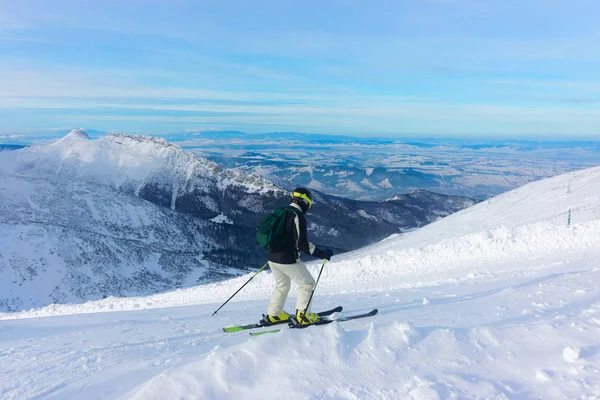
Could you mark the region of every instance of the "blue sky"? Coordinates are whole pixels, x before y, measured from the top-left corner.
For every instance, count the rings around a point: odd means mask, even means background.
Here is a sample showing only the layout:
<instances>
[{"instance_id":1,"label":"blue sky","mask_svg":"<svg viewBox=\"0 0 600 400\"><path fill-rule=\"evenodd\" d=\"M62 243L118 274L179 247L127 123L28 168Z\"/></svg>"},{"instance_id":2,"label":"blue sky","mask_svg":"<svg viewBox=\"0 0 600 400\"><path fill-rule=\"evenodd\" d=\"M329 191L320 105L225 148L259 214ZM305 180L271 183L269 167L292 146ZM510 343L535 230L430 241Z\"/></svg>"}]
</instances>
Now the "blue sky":
<instances>
[{"instance_id":1,"label":"blue sky","mask_svg":"<svg viewBox=\"0 0 600 400\"><path fill-rule=\"evenodd\" d=\"M38 134L56 128L81 128L151 134L225 129L252 133L288 131L386 137L451 136L489 137L493 136L545 138L555 135L600 138L600 0L535 0L257 1L56 0L52 1L0 0L0 136Z\"/></svg>"}]
</instances>

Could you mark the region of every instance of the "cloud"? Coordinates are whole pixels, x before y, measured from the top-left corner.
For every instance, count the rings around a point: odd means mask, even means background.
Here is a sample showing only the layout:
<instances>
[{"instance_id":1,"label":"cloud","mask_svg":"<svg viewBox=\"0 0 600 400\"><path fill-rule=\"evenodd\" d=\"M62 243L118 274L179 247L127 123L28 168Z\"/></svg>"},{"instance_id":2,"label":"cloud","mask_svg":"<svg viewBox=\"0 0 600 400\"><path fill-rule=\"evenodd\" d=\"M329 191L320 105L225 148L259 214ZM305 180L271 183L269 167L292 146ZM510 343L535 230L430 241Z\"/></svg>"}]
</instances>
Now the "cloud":
<instances>
[{"instance_id":1,"label":"cloud","mask_svg":"<svg viewBox=\"0 0 600 400\"><path fill-rule=\"evenodd\" d=\"M591 104L600 103L600 98L568 97L549 97L545 98L538 98L538 99L547 101L563 103L582 104Z\"/></svg>"},{"instance_id":2,"label":"cloud","mask_svg":"<svg viewBox=\"0 0 600 400\"><path fill-rule=\"evenodd\" d=\"M50 128L51 131L70 131L76 129L81 130L85 130L85 128L77 128L65 127L62 127L58 128Z\"/></svg>"},{"instance_id":3,"label":"cloud","mask_svg":"<svg viewBox=\"0 0 600 400\"><path fill-rule=\"evenodd\" d=\"M465 132L501 130L512 132L555 131L570 126L575 130L594 132L599 121L594 116L600 85L597 80L598 47L597 2L582 0L576 4L544 0L524 2L489 2L470 0L377 1L367 7L361 1L325 2L317 9L309 2L280 2L276 8L267 3L236 3L180 1L170 4L159 1L98 2L86 5L76 0L66 0L52 4L42 2L32 9L28 2L4 2L0 15L0 126L68 126L98 124L101 130L188 129L198 132L214 129L265 130L282 129L330 132ZM13 40L21 40L17 49Z\"/></svg>"},{"instance_id":4,"label":"cloud","mask_svg":"<svg viewBox=\"0 0 600 400\"><path fill-rule=\"evenodd\" d=\"M83 124L95 126L124 126L166 131L180 131L184 130L200 132L204 129L239 130L255 133L286 130L320 133L375 134L439 134L443 135L462 134L476 134L483 135L492 133L497 135L526 134L595 134L600 124L600 114L594 109L562 109L554 107L513 107L490 105L420 104L393 105L376 104L371 107L355 109L338 108L282 107L271 109L264 113L254 113L246 111L242 116L232 113L225 115L218 114L197 116L147 115L132 115L112 113L95 114L93 110L83 110L82 115L71 115L69 119ZM195 129L188 128L193 124L202 125Z\"/></svg>"},{"instance_id":5,"label":"cloud","mask_svg":"<svg viewBox=\"0 0 600 400\"><path fill-rule=\"evenodd\" d=\"M573 80L539 79L515 78L510 78L508 79L495 79L489 80L490 83L500 85L524 86L553 89L560 89L561 93L566 89L593 92L600 92L600 80L594 80L585 81L581 80Z\"/></svg>"},{"instance_id":6,"label":"cloud","mask_svg":"<svg viewBox=\"0 0 600 400\"><path fill-rule=\"evenodd\" d=\"M188 128L184 130L187 133L197 133L199 134L205 132L216 132L224 130L222 128L210 127L206 127L204 128Z\"/></svg>"},{"instance_id":7,"label":"cloud","mask_svg":"<svg viewBox=\"0 0 600 400\"><path fill-rule=\"evenodd\" d=\"M0 135L0 139L21 139L25 138L25 135L23 134L15 134L13 135Z\"/></svg>"}]
</instances>

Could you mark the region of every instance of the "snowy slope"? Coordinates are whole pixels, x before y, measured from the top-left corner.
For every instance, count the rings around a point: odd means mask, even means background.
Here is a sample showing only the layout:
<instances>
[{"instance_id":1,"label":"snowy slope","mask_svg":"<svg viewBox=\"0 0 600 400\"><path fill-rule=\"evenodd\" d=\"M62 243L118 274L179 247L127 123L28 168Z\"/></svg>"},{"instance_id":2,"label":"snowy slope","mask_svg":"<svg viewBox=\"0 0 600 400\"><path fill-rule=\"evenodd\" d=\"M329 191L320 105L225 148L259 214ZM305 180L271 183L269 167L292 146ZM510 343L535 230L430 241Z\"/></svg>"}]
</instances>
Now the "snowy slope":
<instances>
[{"instance_id":1,"label":"snowy slope","mask_svg":"<svg viewBox=\"0 0 600 400\"><path fill-rule=\"evenodd\" d=\"M221 327L254 320L264 311L273 282L269 273L259 274L236 298L214 317L209 315L250 276L145 298L110 299L79 305L56 306L14 314L0 314L0 398L123 398L146 399L194 398L213 399L309 399L568 398L600 398L600 171L598 167L534 183L479 204L420 229L334 259L325 266L314 304L318 310L343 303L345 315L378 307L381 313L375 318L250 338L246 333L222 334ZM567 226L567 212L571 210L571 226ZM314 274L320 265L311 264Z\"/></svg>"},{"instance_id":2,"label":"snowy slope","mask_svg":"<svg viewBox=\"0 0 600 400\"><path fill-rule=\"evenodd\" d=\"M117 191L104 188L99 190L95 185L64 180L34 179L13 176L0 180L0 190L5 194L0 204L0 310L18 310L55 303L70 303L113 295L131 295L148 294L182 285L187 286L216 279L223 276L224 269L205 259L204 255L219 247L206 233L211 231L210 223L153 204Z\"/></svg>"}]
</instances>

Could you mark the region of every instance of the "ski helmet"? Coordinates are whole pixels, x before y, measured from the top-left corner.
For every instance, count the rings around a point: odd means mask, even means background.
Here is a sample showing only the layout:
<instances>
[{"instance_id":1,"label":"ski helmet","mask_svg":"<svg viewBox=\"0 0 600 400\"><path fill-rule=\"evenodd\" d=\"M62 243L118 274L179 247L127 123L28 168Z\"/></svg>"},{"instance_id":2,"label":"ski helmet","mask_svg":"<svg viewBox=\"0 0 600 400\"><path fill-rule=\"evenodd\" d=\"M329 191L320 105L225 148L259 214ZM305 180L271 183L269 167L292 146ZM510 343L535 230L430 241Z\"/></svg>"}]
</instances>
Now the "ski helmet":
<instances>
[{"instance_id":1,"label":"ski helmet","mask_svg":"<svg viewBox=\"0 0 600 400\"><path fill-rule=\"evenodd\" d=\"M304 213L311 208L313 202L311 193L308 189L299 187L295 189L290 193L293 201L299 204L302 208Z\"/></svg>"}]
</instances>

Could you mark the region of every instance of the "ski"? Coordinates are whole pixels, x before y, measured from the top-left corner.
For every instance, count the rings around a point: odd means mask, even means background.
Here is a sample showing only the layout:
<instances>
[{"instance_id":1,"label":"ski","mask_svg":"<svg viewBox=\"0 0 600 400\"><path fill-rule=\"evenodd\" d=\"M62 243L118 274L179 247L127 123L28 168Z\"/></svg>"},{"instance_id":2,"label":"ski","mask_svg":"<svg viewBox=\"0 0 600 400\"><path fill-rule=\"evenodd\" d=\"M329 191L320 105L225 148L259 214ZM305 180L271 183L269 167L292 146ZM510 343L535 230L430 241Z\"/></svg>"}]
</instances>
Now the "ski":
<instances>
[{"instance_id":1,"label":"ski","mask_svg":"<svg viewBox=\"0 0 600 400\"><path fill-rule=\"evenodd\" d=\"M265 324L262 321L257 323L245 325L228 327L224 328L223 327L223 331L229 333L242 331L257 328L268 327L285 323L289 323L289 321L284 321L276 323L270 324ZM331 315L337 312L341 312L343 309L342 305L338 307L328 310L317 313L319 316L324 317Z\"/></svg>"},{"instance_id":2,"label":"ski","mask_svg":"<svg viewBox=\"0 0 600 400\"><path fill-rule=\"evenodd\" d=\"M325 325L334 322L342 322L357 319L375 316L378 312L378 309L374 309L366 313L347 316L334 319L323 319L316 323L312 324L302 325L292 322L288 324L290 329L301 329L317 325ZM270 330L255 332L250 332L250 335L254 336L258 336L269 333L276 333L281 331L283 329L274 329Z\"/></svg>"},{"instance_id":3,"label":"ski","mask_svg":"<svg viewBox=\"0 0 600 400\"><path fill-rule=\"evenodd\" d=\"M250 335L253 336L258 336L271 333L276 333L281 331L283 329L274 329L272 330L260 331L254 332L250 332Z\"/></svg>"},{"instance_id":4,"label":"ski","mask_svg":"<svg viewBox=\"0 0 600 400\"><path fill-rule=\"evenodd\" d=\"M290 327L301 329L311 326L316 325L325 325L334 322L342 322L357 319L375 316L378 312L378 309L374 309L366 313L347 316L334 319L323 319L317 323L304 325L290 323Z\"/></svg>"}]
</instances>

